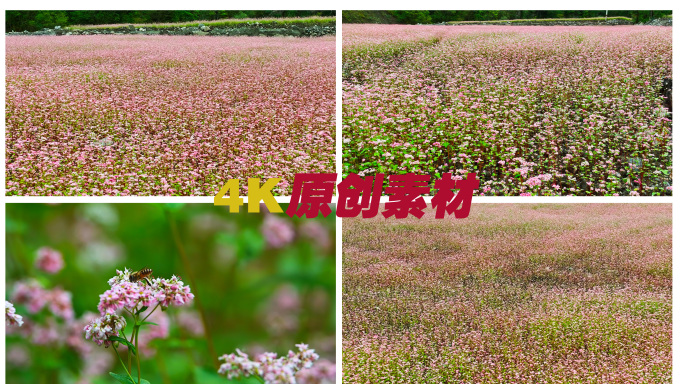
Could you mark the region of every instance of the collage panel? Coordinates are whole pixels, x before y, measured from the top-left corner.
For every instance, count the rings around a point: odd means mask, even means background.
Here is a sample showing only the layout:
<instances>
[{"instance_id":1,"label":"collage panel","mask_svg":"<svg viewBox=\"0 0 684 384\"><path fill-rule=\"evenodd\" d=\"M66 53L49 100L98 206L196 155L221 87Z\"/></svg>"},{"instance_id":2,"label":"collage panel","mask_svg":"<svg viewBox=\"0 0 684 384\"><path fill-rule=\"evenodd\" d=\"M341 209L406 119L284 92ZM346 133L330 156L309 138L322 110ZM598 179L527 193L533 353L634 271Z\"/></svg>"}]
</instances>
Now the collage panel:
<instances>
[{"instance_id":1,"label":"collage panel","mask_svg":"<svg viewBox=\"0 0 684 384\"><path fill-rule=\"evenodd\" d=\"M478 175L481 196L672 196L672 11L650 11L652 17L665 17L665 22L646 24L649 11L611 11L612 17L603 19L602 11L346 11L342 11L343 141L343 173L365 175L411 173L430 175L431 184L446 174L459 180L472 171Z\"/></svg>"},{"instance_id":2,"label":"collage panel","mask_svg":"<svg viewBox=\"0 0 684 384\"><path fill-rule=\"evenodd\" d=\"M335 222L334 218L291 219L284 215L229 213L228 209L207 204L26 204L6 204L5 290L6 294L5 378L7 383L282 383L289 382L335 384L336 338L336 295Z\"/></svg>"},{"instance_id":3,"label":"collage panel","mask_svg":"<svg viewBox=\"0 0 684 384\"><path fill-rule=\"evenodd\" d=\"M430 217L397 220L352 218L343 220L343 269L342 370L345 383L672 383L673 311L672 204L474 204L468 220L441 220Z\"/></svg>"},{"instance_id":4,"label":"collage panel","mask_svg":"<svg viewBox=\"0 0 684 384\"><path fill-rule=\"evenodd\" d=\"M669 384L678 381L676 342L673 228L677 228L673 191L673 10L347 10L339 3L322 10L5 10L5 101L4 264L6 312L3 382L73 384L225 383L242 384L439 383Z\"/></svg>"},{"instance_id":5,"label":"collage panel","mask_svg":"<svg viewBox=\"0 0 684 384\"><path fill-rule=\"evenodd\" d=\"M295 173L335 172L336 23L334 11L8 11L6 45L6 195L28 196L214 196L228 179L240 179L246 186L247 178L282 178L274 191L275 195L290 196Z\"/></svg>"}]
</instances>

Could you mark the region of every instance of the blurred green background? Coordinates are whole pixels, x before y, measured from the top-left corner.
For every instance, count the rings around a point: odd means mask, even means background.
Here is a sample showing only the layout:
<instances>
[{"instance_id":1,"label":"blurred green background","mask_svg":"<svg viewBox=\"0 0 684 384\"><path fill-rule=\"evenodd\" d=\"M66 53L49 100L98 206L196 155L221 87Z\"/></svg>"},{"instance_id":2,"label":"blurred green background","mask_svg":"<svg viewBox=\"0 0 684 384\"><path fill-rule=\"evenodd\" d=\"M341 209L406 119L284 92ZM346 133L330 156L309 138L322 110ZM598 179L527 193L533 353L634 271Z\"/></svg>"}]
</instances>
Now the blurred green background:
<instances>
[{"instance_id":1,"label":"blurred green background","mask_svg":"<svg viewBox=\"0 0 684 384\"><path fill-rule=\"evenodd\" d=\"M115 275L115 270L152 268L155 277L180 276L196 296L190 307L172 307L164 313L169 316L169 336L152 340L142 367L143 377L153 383L229 383L216 373L218 355L235 352L236 347L251 354L270 350L282 354L301 342L307 343L326 359L335 362L335 214L314 219L291 219L283 214L230 214L226 208L205 204L6 204L6 299L11 300L15 283L36 280L46 291L59 287L71 293L76 321L57 319L47 308L31 315L26 305L16 304L17 311L27 323L22 327L8 331L6 338L6 378L8 383L114 383L108 371L124 373L111 348L106 349L90 342L92 353L78 353L68 340L70 327L82 329L78 321L87 312L96 312L100 294L110 288L106 281ZM35 267L35 260L40 247L49 247L63 254L65 267L53 276ZM209 331L205 333L184 324L194 321ZM52 338L38 333L52 331Z\"/></svg>"}]
</instances>

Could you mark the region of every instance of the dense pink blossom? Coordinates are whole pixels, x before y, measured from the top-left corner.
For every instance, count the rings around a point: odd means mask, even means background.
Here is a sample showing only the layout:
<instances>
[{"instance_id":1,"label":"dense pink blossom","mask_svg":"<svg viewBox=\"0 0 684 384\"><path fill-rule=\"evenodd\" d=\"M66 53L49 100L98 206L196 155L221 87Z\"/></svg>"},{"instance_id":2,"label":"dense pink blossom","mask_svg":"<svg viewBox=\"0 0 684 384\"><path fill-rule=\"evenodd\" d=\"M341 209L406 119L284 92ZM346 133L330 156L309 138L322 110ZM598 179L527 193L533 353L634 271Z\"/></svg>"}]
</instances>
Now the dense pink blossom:
<instances>
[{"instance_id":1,"label":"dense pink blossom","mask_svg":"<svg viewBox=\"0 0 684 384\"><path fill-rule=\"evenodd\" d=\"M176 275L169 279L159 278L152 279L148 282L144 281L133 282L129 281L131 273L127 268L123 271L117 270L117 275L108 280L111 288L100 295L100 301L98 305L98 309L101 315L112 314L124 309L134 312L144 307L152 307L158 305L164 309L172 305L180 306L187 304L193 300L194 296L190 291L190 287L186 285Z\"/></svg>"},{"instance_id":2,"label":"dense pink blossom","mask_svg":"<svg viewBox=\"0 0 684 384\"><path fill-rule=\"evenodd\" d=\"M218 358L222 363L218 372L230 379L253 376L260 376L266 384L296 384L296 380L295 375L303 369L311 368L314 361L318 360L319 356L305 344L297 344L297 352L289 351L287 356L278 357L276 353L266 352L256 357L255 361L251 360L248 355L238 349L235 354L225 354Z\"/></svg>"},{"instance_id":3,"label":"dense pink blossom","mask_svg":"<svg viewBox=\"0 0 684 384\"><path fill-rule=\"evenodd\" d=\"M107 347L112 344L112 341L108 339L113 336L119 336L120 333L126 325L126 321L124 317L113 314L107 314L94 320L84 327L85 335L85 339L91 339L99 345L104 345Z\"/></svg>"},{"instance_id":4,"label":"dense pink blossom","mask_svg":"<svg viewBox=\"0 0 684 384\"><path fill-rule=\"evenodd\" d=\"M261 231L268 245L273 248L281 248L293 241L295 236L295 232L291 222L277 217L277 216L270 214L265 218L261 228Z\"/></svg>"},{"instance_id":5,"label":"dense pink blossom","mask_svg":"<svg viewBox=\"0 0 684 384\"><path fill-rule=\"evenodd\" d=\"M35 263L36 267L40 269L49 273L54 274L60 271L64 266L64 261L62 256L60 252L56 250L46 247L41 247L37 252L37 257Z\"/></svg>"},{"instance_id":6,"label":"dense pink blossom","mask_svg":"<svg viewBox=\"0 0 684 384\"><path fill-rule=\"evenodd\" d=\"M54 288L50 290L44 288L37 280L29 279L22 281L15 282L11 298L14 303L25 305L28 313L33 314L40 312L42 309L47 307L52 314L66 320L72 320L74 317L71 292L65 291L59 287Z\"/></svg>"},{"instance_id":7,"label":"dense pink blossom","mask_svg":"<svg viewBox=\"0 0 684 384\"><path fill-rule=\"evenodd\" d=\"M434 26L345 24L343 32L343 172L362 175L407 173L430 174L434 180L447 173L460 177L469 172L477 172L481 185L476 194L491 195L670 195L672 180L672 120L664 105L663 79L672 76L672 28L648 26L545 27L525 26Z\"/></svg>"},{"instance_id":8,"label":"dense pink blossom","mask_svg":"<svg viewBox=\"0 0 684 384\"><path fill-rule=\"evenodd\" d=\"M672 382L673 360L673 299L672 204L474 204L468 221L434 219L428 212L423 218L388 221L382 217L345 219L343 229L345 249L343 261L342 366L343 383L529 383L555 383L647 384Z\"/></svg>"},{"instance_id":9,"label":"dense pink blossom","mask_svg":"<svg viewBox=\"0 0 684 384\"><path fill-rule=\"evenodd\" d=\"M241 179L244 195L248 177L282 178L274 193L289 194L295 173L331 172L334 168L335 145L335 38L330 36L314 38L165 36L108 36L11 36L6 39L6 191L11 195L214 195L227 179Z\"/></svg>"}]
</instances>

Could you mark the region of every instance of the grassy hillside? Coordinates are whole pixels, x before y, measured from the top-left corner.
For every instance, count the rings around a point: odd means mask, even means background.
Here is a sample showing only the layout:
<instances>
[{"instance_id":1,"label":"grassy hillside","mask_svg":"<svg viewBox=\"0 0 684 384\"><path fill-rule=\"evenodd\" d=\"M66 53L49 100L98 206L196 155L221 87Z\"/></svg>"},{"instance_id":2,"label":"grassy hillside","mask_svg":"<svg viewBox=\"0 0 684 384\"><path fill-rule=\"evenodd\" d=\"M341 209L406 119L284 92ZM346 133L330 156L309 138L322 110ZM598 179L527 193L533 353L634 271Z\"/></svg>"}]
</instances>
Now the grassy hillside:
<instances>
[{"instance_id":1,"label":"grassy hillside","mask_svg":"<svg viewBox=\"0 0 684 384\"><path fill-rule=\"evenodd\" d=\"M546 23L553 24L567 22L591 22L620 21L632 22L633 20L627 17L594 17L592 18L563 18L541 19L524 19L502 20L474 21L458 21L448 22L447 24L457 25L478 24L517 24L540 23Z\"/></svg>"},{"instance_id":2,"label":"grassy hillside","mask_svg":"<svg viewBox=\"0 0 684 384\"><path fill-rule=\"evenodd\" d=\"M603 19L608 15L610 19L618 17L625 18L634 23L645 23L654 19L665 18L672 14L672 10L609 10L607 14L605 10L485 10L404 10L367 11L342 11L343 23L394 24L436 24L440 23L474 21L480 22L518 20L535 21L551 19L579 19L583 20L592 18Z\"/></svg>"},{"instance_id":3,"label":"grassy hillside","mask_svg":"<svg viewBox=\"0 0 684 384\"><path fill-rule=\"evenodd\" d=\"M335 25L335 17L323 17L313 16L315 17L297 18L274 18L252 19L225 19L209 21L205 20L186 22L169 23L115 24L85 25L76 25L69 27L75 29L115 28L121 27L125 27L132 25L138 28L162 28L185 27L196 27L202 24L211 27L231 27L254 23L280 25L290 25L299 24L304 25L327 24Z\"/></svg>"}]
</instances>

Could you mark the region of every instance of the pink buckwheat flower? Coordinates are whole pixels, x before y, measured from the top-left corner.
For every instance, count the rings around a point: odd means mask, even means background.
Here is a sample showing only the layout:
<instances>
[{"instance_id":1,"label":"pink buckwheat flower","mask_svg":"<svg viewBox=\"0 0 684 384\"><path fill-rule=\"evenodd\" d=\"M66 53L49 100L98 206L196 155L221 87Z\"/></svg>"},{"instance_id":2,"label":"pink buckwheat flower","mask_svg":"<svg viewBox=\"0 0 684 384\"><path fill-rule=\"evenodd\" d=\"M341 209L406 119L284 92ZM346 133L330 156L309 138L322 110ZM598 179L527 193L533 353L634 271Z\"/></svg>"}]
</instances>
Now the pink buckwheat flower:
<instances>
[{"instance_id":1,"label":"pink buckwheat flower","mask_svg":"<svg viewBox=\"0 0 684 384\"><path fill-rule=\"evenodd\" d=\"M261 229L263 235L268 245L272 248L281 248L293 241L295 236L295 231L290 223L273 215L268 215L264 220Z\"/></svg>"},{"instance_id":2,"label":"pink buckwheat flower","mask_svg":"<svg viewBox=\"0 0 684 384\"><path fill-rule=\"evenodd\" d=\"M144 307L152 307L158 304L164 309L171 305L184 305L190 302L195 297L190 291L190 287L185 285L178 277L174 276L170 279L156 278L149 283L147 281L129 282L130 275L130 271L126 269L122 271L117 270L117 276L111 278L108 282L112 288L100 295L100 303L97 305L101 315L116 313L118 311L124 309L134 312Z\"/></svg>"},{"instance_id":3,"label":"pink buckwheat flower","mask_svg":"<svg viewBox=\"0 0 684 384\"><path fill-rule=\"evenodd\" d=\"M231 354L229 355L225 354L218 358L219 360L224 362L220 367L218 371L219 374L226 375L228 379L235 379L242 376L246 377L259 374L259 368L260 364L250 360L248 355L236 348L236 354Z\"/></svg>"},{"instance_id":4,"label":"pink buckwheat flower","mask_svg":"<svg viewBox=\"0 0 684 384\"><path fill-rule=\"evenodd\" d=\"M48 293L50 297L47 304L49 309L54 315L62 318L66 320L74 320L74 312L72 304L72 296L71 292L65 291L61 287L57 287Z\"/></svg>"},{"instance_id":5,"label":"pink buckwheat flower","mask_svg":"<svg viewBox=\"0 0 684 384\"><path fill-rule=\"evenodd\" d=\"M108 339L113 336L119 336L119 332L125 327L126 323L124 318L115 314L107 314L96 319L84 327L85 334L85 339L91 339L99 345L104 345L107 347L113 343Z\"/></svg>"},{"instance_id":6,"label":"pink buckwheat flower","mask_svg":"<svg viewBox=\"0 0 684 384\"><path fill-rule=\"evenodd\" d=\"M16 314L16 310L11 302L7 301L6 302L6 326L22 326L23 324L23 319L21 315Z\"/></svg>"},{"instance_id":7,"label":"pink buckwheat flower","mask_svg":"<svg viewBox=\"0 0 684 384\"><path fill-rule=\"evenodd\" d=\"M218 372L230 379L255 375L259 375L266 384L296 384L295 375L301 370L305 368L310 368L315 360L319 358L313 349L309 349L308 345L304 344L297 344L298 352L289 351L287 356L278 358L277 354L270 352L263 353L257 357L255 361L250 360L248 355L239 350L236 350L237 354L223 355L218 359L225 362L220 367Z\"/></svg>"},{"instance_id":8,"label":"pink buckwheat flower","mask_svg":"<svg viewBox=\"0 0 684 384\"><path fill-rule=\"evenodd\" d=\"M54 274L60 271L64 266L64 261L62 255L59 251L46 247L41 247L37 252L38 255L35 261L35 266L39 269L51 274Z\"/></svg>"},{"instance_id":9,"label":"pink buckwheat flower","mask_svg":"<svg viewBox=\"0 0 684 384\"><path fill-rule=\"evenodd\" d=\"M157 288L154 297L163 308L167 308L171 305L181 306L187 304L194 299L194 295L190 291L190 287L185 285L175 274L171 279L155 279L152 284Z\"/></svg>"},{"instance_id":10,"label":"pink buckwheat flower","mask_svg":"<svg viewBox=\"0 0 684 384\"><path fill-rule=\"evenodd\" d=\"M314 221L307 221L299 227L299 232L301 236L309 239L313 240L316 245L322 249L326 249L330 246L331 242L330 235L328 229L323 225L318 222Z\"/></svg>"},{"instance_id":11,"label":"pink buckwheat flower","mask_svg":"<svg viewBox=\"0 0 684 384\"><path fill-rule=\"evenodd\" d=\"M48 291L43 288L38 281L32 279L16 282L10 300L17 304L24 304L29 313L37 313L46 305L49 299Z\"/></svg>"},{"instance_id":12,"label":"pink buckwheat flower","mask_svg":"<svg viewBox=\"0 0 684 384\"><path fill-rule=\"evenodd\" d=\"M535 176L526 180L525 183L526 184L530 186L538 186L542 184L542 182L539 176Z\"/></svg>"}]
</instances>

